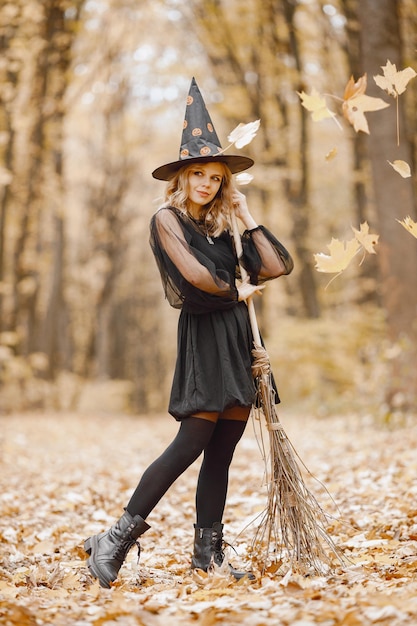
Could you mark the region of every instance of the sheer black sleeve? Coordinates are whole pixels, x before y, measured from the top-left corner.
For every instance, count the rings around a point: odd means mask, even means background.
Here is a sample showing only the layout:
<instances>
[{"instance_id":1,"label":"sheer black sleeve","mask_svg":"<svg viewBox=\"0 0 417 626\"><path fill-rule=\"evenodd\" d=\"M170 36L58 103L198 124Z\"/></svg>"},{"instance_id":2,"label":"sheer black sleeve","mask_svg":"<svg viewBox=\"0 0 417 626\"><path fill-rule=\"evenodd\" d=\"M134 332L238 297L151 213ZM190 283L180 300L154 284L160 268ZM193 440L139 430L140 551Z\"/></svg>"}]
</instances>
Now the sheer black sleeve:
<instances>
[{"instance_id":1,"label":"sheer black sleeve","mask_svg":"<svg viewBox=\"0 0 417 626\"><path fill-rule=\"evenodd\" d=\"M242 245L243 251L241 262L243 266L249 274L251 283L257 285L285 274L289 274L293 268L293 261L288 251L268 229L261 225L251 230L246 230L242 235Z\"/></svg>"},{"instance_id":2,"label":"sheer black sleeve","mask_svg":"<svg viewBox=\"0 0 417 626\"><path fill-rule=\"evenodd\" d=\"M216 268L215 264L203 253L192 245L190 232L188 233L176 212L169 207L158 210L151 220L150 229L150 243L157 262L166 296L172 307L179 308L186 305L188 311L200 313L235 306L238 300L238 293L235 283L235 276L230 275L227 271Z\"/></svg>"}]
</instances>

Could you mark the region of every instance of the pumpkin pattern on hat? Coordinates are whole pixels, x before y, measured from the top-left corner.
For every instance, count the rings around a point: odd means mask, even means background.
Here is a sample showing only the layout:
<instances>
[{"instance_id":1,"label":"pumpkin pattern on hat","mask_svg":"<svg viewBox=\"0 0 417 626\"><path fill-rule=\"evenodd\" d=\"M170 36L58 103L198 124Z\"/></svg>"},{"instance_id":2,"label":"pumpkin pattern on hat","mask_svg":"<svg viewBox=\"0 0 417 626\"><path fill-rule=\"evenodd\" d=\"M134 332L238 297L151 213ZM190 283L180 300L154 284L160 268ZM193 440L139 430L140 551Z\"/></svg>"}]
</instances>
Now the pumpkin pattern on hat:
<instances>
[{"instance_id":1,"label":"pumpkin pattern on hat","mask_svg":"<svg viewBox=\"0 0 417 626\"><path fill-rule=\"evenodd\" d=\"M215 130L201 94L194 77L191 82L190 89L186 102L185 116L179 152L179 160L157 168L152 174L156 179L167 180L189 159L199 160L206 157L212 158L217 156L227 163L233 174L253 166L253 160L246 157L231 155L224 156L219 139Z\"/></svg>"}]
</instances>

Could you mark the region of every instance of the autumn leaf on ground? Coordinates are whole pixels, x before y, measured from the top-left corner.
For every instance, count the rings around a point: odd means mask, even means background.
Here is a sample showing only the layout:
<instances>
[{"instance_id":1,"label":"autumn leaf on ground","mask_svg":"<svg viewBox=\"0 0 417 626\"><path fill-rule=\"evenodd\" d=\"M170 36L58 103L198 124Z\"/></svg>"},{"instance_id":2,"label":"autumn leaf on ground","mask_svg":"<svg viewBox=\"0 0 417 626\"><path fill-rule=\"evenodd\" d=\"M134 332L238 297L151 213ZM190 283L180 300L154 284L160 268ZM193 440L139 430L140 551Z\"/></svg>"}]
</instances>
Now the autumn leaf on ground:
<instances>
[{"instance_id":1,"label":"autumn leaf on ground","mask_svg":"<svg viewBox=\"0 0 417 626\"><path fill-rule=\"evenodd\" d=\"M261 625L415 626L417 622L416 586L417 548L417 507L414 500L415 486L415 452L417 445L416 409L386 424L377 414L381 376L374 371L388 352L385 344L372 356L380 338L380 315L361 304L353 318L338 309L337 314L308 325L300 336L300 324L283 328L292 362L305 368L306 350L311 351L315 374L305 373L302 383L311 389L309 419L299 401L300 380L296 379L298 409L283 410L286 429L300 457L308 462L308 473L330 487L331 498L324 497L322 490L316 492L333 523L330 532L350 564L321 576L303 576L293 570L285 551L266 562L255 583L233 581L228 571L229 558L224 560L227 578L218 569L195 578L196 570L190 571L194 519L193 496L199 467L191 467L152 513L152 527L143 538L139 566L136 548L130 552L111 591L104 590L89 575L82 546L87 535L103 531L119 515L130 489L132 466L132 428L140 428L141 438L134 448L138 467L146 467L177 433L175 421L165 414L124 415L120 413L43 412L2 414L0 421L0 503L0 624L12 626L111 626L179 624L186 626ZM259 451L259 435L267 437L266 426L257 421L256 427L247 429L234 455L235 472L231 477L232 504L225 528L225 536L233 545L231 564L250 570L257 562L250 548L259 524L259 513L265 506L268 485L264 485L265 460ZM327 375L326 402L337 409L323 421L322 377ZM48 554L38 552L39 541L55 544ZM345 396L350 409L347 414L339 412ZM352 371L356 382L355 402L352 407ZM25 515L16 514L17 501ZM323 343L323 337L331 337L323 351Z\"/></svg>"},{"instance_id":2,"label":"autumn leaf on ground","mask_svg":"<svg viewBox=\"0 0 417 626\"><path fill-rule=\"evenodd\" d=\"M330 252L330 256L322 253L314 254L316 265L316 269L321 272L330 273L341 273L349 264L360 248L360 244L356 238L354 238L347 242L343 242L335 238L332 238L331 243L327 246Z\"/></svg>"},{"instance_id":3,"label":"autumn leaf on ground","mask_svg":"<svg viewBox=\"0 0 417 626\"><path fill-rule=\"evenodd\" d=\"M417 223L412 220L410 216L407 216L403 221L399 220L396 220L407 230L417 239Z\"/></svg>"},{"instance_id":4,"label":"autumn leaf on ground","mask_svg":"<svg viewBox=\"0 0 417 626\"><path fill-rule=\"evenodd\" d=\"M392 162L388 161L388 162L392 167L395 171L396 171L404 178L412 177L411 176L411 171L410 167L408 163L402 160L396 160Z\"/></svg>"},{"instance_id":5,"label":"autumn leaf on ground","mask_svg":"<svg viewBox=\"0 0 417 626\"><path fill-rule=\"evenodd\" d=\"M369 233L369 226L366 221L360 225L360 232L352 226L352 229L358 242L359 242L368 253L375 254L376 252L374 246L378 243L379 235Z\"/></svg>"},{"instance_id":6,"label":"autumn leaf on ground","mask_svg":"<svg viewBox=\"0 0 417 626\"><path fill-rule=\"evenodd\" d=\"M367 86L367 75L365 74L356 81L351 77L346 86L344 94L344 101L342 107L343 113L345 117L351 124L356 132L362 131L369 134L369 127L365 116L365 112L370 112L380 110L390 106L384 100L366 95L365 93Z\"/></svg>"},{"instance_id":7,"label":"autumn leaf on ground","mask_svg":"<svg viewBox=\"0 0 417 626\"><path fill-rule=\"evenodd\" d=\"M415 71L410 66L397 72L396 65L387 60L386 66L380 66L383 71L383 75L377 75L373 77L377 85L382 89L395 98L402 94L406 89L408 82L417 75Z\"/></svg>"},{"instance_id":8,"label":"autumn leaf on ground","mask_svg":"<svg viewBox=\"0 0 417 626\"><path fill-rule=\"evenodd\" d=\"M313 88L311 94L307 94L303 91L301 92L297 92L301 100L302 106L312 113L312 121L319 121L330 118L334 119L336 123L340 126L335 113L328 109L325 98L319 94L317 90Z\"/></svg>"}]
</instances>

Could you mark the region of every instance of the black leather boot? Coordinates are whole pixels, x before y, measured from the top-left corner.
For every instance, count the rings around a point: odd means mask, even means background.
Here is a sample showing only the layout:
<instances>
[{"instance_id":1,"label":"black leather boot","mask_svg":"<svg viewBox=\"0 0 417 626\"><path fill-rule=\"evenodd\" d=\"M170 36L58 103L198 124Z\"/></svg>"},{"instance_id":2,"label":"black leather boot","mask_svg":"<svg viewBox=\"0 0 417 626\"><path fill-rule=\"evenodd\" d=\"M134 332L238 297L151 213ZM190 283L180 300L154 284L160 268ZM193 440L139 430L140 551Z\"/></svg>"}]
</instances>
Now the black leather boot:
<instances>
[{"instance_id":1,"label":"black leather boot","mask_svg":"<svg viewBox=\"0 0 417 626\"><path fill-rule=\"evenodd\" d=\"M207 571L214 564L220 567L223 563L225 556L223 550L223 524L217 522L210 528L200 528L195 525L194 553L192 558L191 565L192 569L198 568ZM235 569L229 563L229 569L230 573L237 581L247 576L249 580L255 580L255 576L250 572L239 571Z\"/></svg>"},{"instance_id":2,"label":"black leather boot","mask_svg":"<svg viewBox=\"0 0 417 626\"><path fill-rule=\"evenodd\" d=\"M128 511L125 511L124 515L107 531L91 537L86 540L84 544L85 551L90 555L87 561L88 568L94 578L98 578L101 586L106 588L110 588L110 583L116 579L119 571L130 549L135 543L138 548L138 560L140 555L140 545L136 539L151 527L138 515L132 517Z\"/></svg>"}]
</instances>

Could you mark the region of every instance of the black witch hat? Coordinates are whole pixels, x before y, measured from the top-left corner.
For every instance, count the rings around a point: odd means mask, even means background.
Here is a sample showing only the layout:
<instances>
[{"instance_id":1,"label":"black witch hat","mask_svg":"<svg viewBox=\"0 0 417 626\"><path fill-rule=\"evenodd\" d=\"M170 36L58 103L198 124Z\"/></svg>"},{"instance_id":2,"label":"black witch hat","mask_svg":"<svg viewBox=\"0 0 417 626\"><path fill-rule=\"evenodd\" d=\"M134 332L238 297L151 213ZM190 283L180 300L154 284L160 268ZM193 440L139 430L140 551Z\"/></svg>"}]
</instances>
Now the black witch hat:
<instances>
[{"instance_id":1,"label":"black witch hat","mask_svg":"<svg viewBox=\"0 0 417 626\"><path fill-rule=\"evenodd\" d=\"M222 154L222 148L199 89L193 77L187 99L183 131L178 160L159 167L152 172L152 176L157 179L167 181L183 166L196 162L222 162L227 165L233 174L246 170L254 164L253 160L244 156Z\"/></svg>"}]
</instances>

